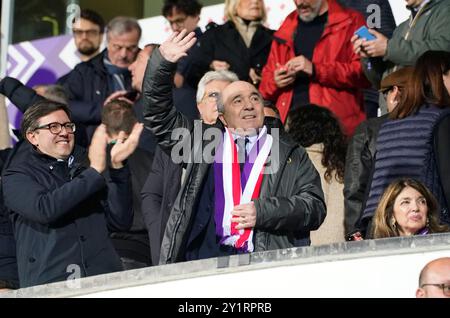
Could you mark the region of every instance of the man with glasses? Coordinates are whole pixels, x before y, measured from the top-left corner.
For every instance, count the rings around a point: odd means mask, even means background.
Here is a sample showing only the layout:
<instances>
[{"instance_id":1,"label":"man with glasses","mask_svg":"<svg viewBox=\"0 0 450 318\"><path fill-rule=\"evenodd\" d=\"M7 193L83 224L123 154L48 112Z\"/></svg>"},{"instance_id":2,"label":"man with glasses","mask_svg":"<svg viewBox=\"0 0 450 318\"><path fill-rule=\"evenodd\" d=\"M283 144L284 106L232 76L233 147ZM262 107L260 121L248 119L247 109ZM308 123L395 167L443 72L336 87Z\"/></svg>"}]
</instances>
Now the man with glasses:
<instances>
[{"instance_id":1,"label":"man with glasses","mask_svg":"<svg viewBox=\"0 0 450 318\"><path fill-rule=\"evenodd\" d=\"M85 62L99 54L101 44L103 40L105 25L103 18L96 12L88 9L82 9L79 16L73 19L72 28L74 42L78 52L81 62ZM65 82L71 73L70 72L58 79L58 83L61 85Z\"/></svg>"},{"instance_id":2,"label":"man with glasses","mask_svg":"<svg viewBox=\"0 0 450 318\"><path fill-rule=\"evenodd\" d=\"M419 287L416 292L416 298L450 298L450 257L442 257L434 260L428 263L422 270L420 274L419 281Z\"/></svg>"},{"instance_id":3,"label":"man with glasses","mask_svg":"<svg viewBox=\"0 0 450 318\"><path fill-rule=\"evenodd\" d=\"M69 105L75 121L86 125L89 139L91 137L95 129L101 123L101 110L105 101L110 95L119 90L132 91L131 76L130 72L128 68L134 61L139 51L138 43L141 36L141 29L136 19L128 17L116 17L109 22L107 28L107 48L102 52L90 60L79 64L66 76L63 84L69 95Z\"/></svg>"},{"instance_id":4,"label":"man with glasses","mask_svg":"<svg viewBox=\"0 0 450 318\"><path fill-rule=\"evenodd\" d=\"M108 237L108 229L119 231L127 231L132 223L130 173L124 162L135 149L143 126L137 123L126 140L120 139L111 149L107 164L107 133L104 125L97 128L88 152L73 143L76 126L71 120L69 110L65 105L49 101L43 101L32 106L25 112L21 129L25 140L16 145L10 158L6 164L2 180L5 204L11 214L16 244L20 288L123 270L120 261ZM107 169L109 174L102 175Z\"/></svg>"},{"instance_id":5,"label":"man with glasses","mask_svg":"<svg viewBox=\"0 0 450 318\"><path fill-rule=\"evenodd\" d=\"M104 20L97 12L87 9L81 10L79 19L74 19L72 28L75 44L80 55L80 58L82 62L88 61L99 53L100 48L103 38L105 26Z\"/></svg>"}]
</instances>

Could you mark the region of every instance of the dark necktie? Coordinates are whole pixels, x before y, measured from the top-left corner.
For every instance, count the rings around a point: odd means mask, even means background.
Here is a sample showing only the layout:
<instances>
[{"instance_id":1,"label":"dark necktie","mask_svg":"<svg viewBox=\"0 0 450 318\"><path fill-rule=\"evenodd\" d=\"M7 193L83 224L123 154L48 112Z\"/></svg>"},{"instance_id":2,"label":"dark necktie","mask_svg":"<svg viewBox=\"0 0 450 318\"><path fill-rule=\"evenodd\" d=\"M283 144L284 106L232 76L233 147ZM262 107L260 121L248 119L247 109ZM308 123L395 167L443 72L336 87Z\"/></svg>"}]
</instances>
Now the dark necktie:
<instances>
[{"instance_id":1,"label":"dark necktie","mask_svg":"<svg viewBox=\"0 0 450 318\"><path fill-rule=\"evenodd\" d=\"M238 161L240 165L240 170L242 173L244 166L245 162L248 161L248 156L246 148L248 143L249 143L249 139L248 137L242 138L240 137L235 140L235 141L238 147Z\"/></svg>"}]
</instances>

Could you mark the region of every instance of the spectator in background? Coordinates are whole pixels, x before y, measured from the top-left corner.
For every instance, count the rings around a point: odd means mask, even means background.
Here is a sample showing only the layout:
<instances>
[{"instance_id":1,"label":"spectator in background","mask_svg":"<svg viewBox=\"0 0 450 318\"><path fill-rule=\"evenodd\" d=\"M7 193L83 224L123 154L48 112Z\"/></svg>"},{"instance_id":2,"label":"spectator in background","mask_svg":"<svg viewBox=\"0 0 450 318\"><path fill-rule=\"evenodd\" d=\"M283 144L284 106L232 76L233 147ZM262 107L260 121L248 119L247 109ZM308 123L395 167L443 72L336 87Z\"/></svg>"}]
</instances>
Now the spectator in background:
<instances>
[{"instance_id":1,"label":"spectator in background","mask_svg":"<svg viewBox=\"0 0 450 318\"><path fill-rule=\"evenodd\" d=\"M181 164L175 164L169 155L157 147L153 164L152 169L142 189L142 209L149 235L153 265L159 264L160 249L163 238L164 231L172 208L184 178L181 177L186 173ZM197 106L203 123L211 125L215 124L219 115L217 107L217 99L225 87L231 83L238 80L237 75L229 71L224 70L220 71L212 71L208 72L203 76L198 85L197 96Z\"/></svg>"},{"instance_id":2,"label":"spectator in background","mask_svg":"<svg viewBox=\"0 0 450 318\"><path fill-rule=\"evenodd\" d=\"M416 298L450 298L450 257L443 257L434 260L427 263L425 267L421 270L419 278L419 286L416 292Z\"/></svg>"},{"instance_id":3,"label":"spectator in background","mask_svg":"<svg viewBox=\"0 0 450 318\"><path fill-rule=\"evenodd\" d=\"M413 178L423 182L436 198L440 206L440 222L450 224L450 216L448 202L450 202L450 181L448 177L450 173L449 152L448 142L450 134L450 96L445 86L444 81L450 69L450 52L434 51L428 51L419 58L404 92L403 101L389 115L390 119L382 125L378 134L376 146L376 155L368 195L359 225L363 232L367 229L380 199L387 186L396 179L403 177Z\"/></svg>"},{"instance_id":4,"label":"spectator in background","mask_svg":"<svg viewBox=\"0 0 450 318\"><path fill-rule=\"evenodd\" d=\"M407 7L411 12L411 17L406 21L402 23L395 29L391 38L371 28L370 32L377 38L374 40L368 41L355 35L352 39L354 52L362 57L362 63L367 77L378 89L382 78L401 67L414 65L419 57L427 51L432 50L450 51L450 34L447 27L450 23L450 0L405 0Z\"/></svg>"},{"instance_id":5,"label":"spectator in background","mask_svg":"<svg viewBox=\"0 0 450 318\"><path fill-rule=\"evenodd\" d=\"M142 94L142 84L149 57L153 51L159 45L155 44L147 44L138 54L136 59L128 68L131 73L132 79L132 84L133 91L131 92L124 90L118 91L114 93L105 101L105 105L116 99L125 101L133 105L133 110L138 122L143 123L144 119L143 117ZM144 150L154 155L157 144L156 139L150 130L145 129L141 135L139 141L139 148Z\"/></svg>"},{"instance_id":6,"label":"spectator in background","mask_svg":"<svg viewBox=\"0 0 450 318\"><path fill-rule=\"evenodd\" d=\"M107 48L102 52L87 62L83 62L77 65L74 70L69 73L63 85L68 93L69 99L69 104L74 120L86 125L88 135L89 139L101 121L101 113L102 107L106 99L113 93L120 90L131 91L131 75L128 68L134 61L139 51L138 43L141 36L141 29L136 19L127 17L116 17L109 22L107 28Z\"/></svg>"},{"instance_id":7,"label":"spectator in background","mask_svg":"<svg viewBox=\"0 0 450 318\"><path fill-rule=\"evenodd\" d=\"M202 37L198 42L196 49L192 51L193 67L193 73L199 78L209 70L229 70L237 74L240 80L248 81L257 86L261 79L261 71L267 60L272 40L273 30L268 29L263 25L266 20L267 15L265 5L263 0L225 0L225 15L228 21L220 26L211 27Z\"/></svg>"},{"instance_id":8,"label":"spectator in background","mask_svg":"<svg viewBox=\"0 0 450 318\"><path fill-rule=\"evenodd\" d=\"M310 158L321 178L321 183L324 194L325 202L327 209L327 215L324 222L319 229L311 232L311 245L318 245L335 243L344 241L344 220L343 189L345 158L347 143L338 121L328 109L314 105L309 105L299 109L291 111L288 117L288 133L298 144L305 148Z\"/></svg>"},{"instance_id":9,"label":"spectator in background","mask_svg":"<svg viewBox=\"0 0 450 318\"><path fill-rule=\"evenodd\" d=\"M74 17L72 28L75 44L80 55L81 62L85 62L96 56L100 51L100 47L103 40L105 25L103 18L95 11L88 9L82 9L79 17Z\"/></svg>"},{"instance_id":10,"label":"spectator in background","mask_svg":"<svg viewBox=\"0 0 450 318\"><path fill-rule=\"evenodd\" d=\"M424 184L414 179L402 178L391 183L387 188L382 196L375 213L371 233L368 237L376 239L381 238L430 234L450 231L448 225L439 225L439 206L433 194L428 190Z\"/></svg>"},{"instance_id":11,"label":"spectator in background","mask_svg":"<svg viewBox=\"0 0 450 318\"><path fill-rule=\"evenodd\" d=\"M370 186L370 180L375 158L377 137L381 126L388 118L388 113L380 117L371 118L363 122L357 127L353 136L350 141L347 149L345 173L344 180L345 232L349 235L348 239L351 240L351 236L359 232L359 227L358 223L363 209L363 204L368 194L368 186ZM380 91L386 100L388 112L392 112L396 106L401 102L408 79L412 76L414 67L406 67L390 74L382 80Z\"/></svg>"},{"instance_id":12,"label":"spectator in background","mask_svg":"<svg viewBox=\"0 0 450 318\"><path fill-rule=\"evenodd\" d=\"M127 160L127 164L129 168L131 177L133 218L133 223L130 229L126 231L111 231L110 236L114 246L121 259L124 269L133 269L145 267L151 265L149 240L144 221L141 208L141 197L140 192L151 169L154 154L137 147L130 155ZM104 105L102 112L102 122L105 126L108 137L109 147L113 147L116 142L122 139L127 139L130 135L137 121L133 111L133 105L126 102L127 101L114 100Z\"/></svg>"},{"instance_id":13,"label":"spectator in background","mask_svg":"<svg viewBox=\"0 0 450 318\"><path fill-rule=\"evenodd\" d=\"M72 31L74 40L81 62L85 62L99 54L105 29L105 23L102 17L95 11L88 9L81 9L79 17L74 17L72 24ZM60 85L64 84L70 73L70 72L57 80Z\"/></svg>"},{"instance_id":14,"label":"spectator in background","mask_svg":"<svg viewBox=\"0 0 450 318\"><path fill-rule=\"evenodd\" d=\"M142 126L137 125L127 140L120 140L110 151L111 165L109 177L105 179L101 174L107 169L106 156L107 137L104 125L97 128L88 153L80 147L74 145L74 133L76 126L71 122L69 110L65 105L49 101L45 101L34 105L25 112L22 124L22 131L24 141L16 145L3 173L2 182L5 204L11 213L17 249L17 261L21 288L64 280L70 277L77 278L122 270L122 266L108 236L107 227L118 230L127 230L132 224L129 172L124 162L135 149Z\"/></svg>"},{"instance_id":15,"label":"spectator in background","mask_svg":"<svg viewBox=\"0 0 450 318\"><path fill-rule=\"evenodd\" d=\"M351 136L359 123L365 119L363 107L363 97L361 89L370 86L363 73L359 57L352 50L350 40L356 30L366 23L362 15L350 9L345 9L334 0L295 0L297 9L288 16L275 34L269 57L263 71L261 84L259 88L264 98L275 102L280 112L281 120L285 122L289 110L309 104L316 104L330 109L339 120L347 136Z\"/></svg>"},{"instance_id":16,"label":"spectator in background","mask_svg":"<svg viewBox=\"0 0 450 318\"><path fill-rule=\"evenodd\" d=\"M178 63L176 72L174 78L174 84L173 95L175 107L190 119L198 119L199 115L195 101L196 97L196 92L197 82L192 75L191 49L186 57L182 58ZM168 21L173 32L179 32L185 29L189 32L194 32L199 40L203 34L198 24L200 20L200 16L202 5L198 0L165 0L162 9L162 14Z\"/></svg>"},{"instance_id":17,"label":"spectator in background","mask_svg":"<svg viewBox=\"0 0 450 318\"><path fill-rule=\"evenodd\" d=\"M392 11L389 0L339 0L339 2L345 6L358 11L365 16L366 20L368 26L373 28L388 38L391 38L393 32L396 27L396 23ZM378 116L379 100L379 93L373 88L364 90L364 100L365 110L367 118L373 118Z\"/></svg>"}]
</instances>

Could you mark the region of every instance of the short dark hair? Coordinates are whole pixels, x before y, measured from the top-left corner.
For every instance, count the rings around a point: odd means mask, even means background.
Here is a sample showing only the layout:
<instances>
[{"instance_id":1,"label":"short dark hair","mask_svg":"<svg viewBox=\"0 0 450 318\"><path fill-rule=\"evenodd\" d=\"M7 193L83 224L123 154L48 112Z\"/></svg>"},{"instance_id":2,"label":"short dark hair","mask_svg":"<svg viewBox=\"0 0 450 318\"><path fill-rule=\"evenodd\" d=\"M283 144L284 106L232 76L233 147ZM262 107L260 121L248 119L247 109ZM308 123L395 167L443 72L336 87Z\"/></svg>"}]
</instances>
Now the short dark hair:
<instances>
[{"instance_id":1,"label":"short dark hair","mask_svg":"<svg viewBox=\"0 0 450 318\"><path fill-rule=\"evenodd\" d=\"M26 135L27 133L35 130L39 125L39 119L50 114L59 110L63 110L71 121L71 116L69 108L64 104L48 100L44 100L46 101L41 101L33 105L25 111L22 122L21 127L22 136L26 139Z\"/></svg>"},{"instance_id":2,"label":"short dark hair","mask_svg":"<svg viewBox=\"0 0 450 318\"><path fill-rule=\"evenodd\" d=\"M169 16L172 14L172 10L175 8L189 16L195 16L200 15L201 10L203 6L201 3L196 0L165 0L163 6L162 11L162 15L165 17Z\"/></svg>"},{"instance_id":3,"label":"short dark hair","mask_svg":"<svg viewBox=\"0 0 450 318\"><path fill-rule=\"evenodd\" d=\"M127 102L116 99L103 106L102 113L102 123L105 124L107 133L110 136L114 134L118 134L120 131L124 131L125 133L130 134L137 120L133 110L133 106Z\"/></svg>"},{"instance_id":4,"label":"short dark hair","mask_svg":"<svg viewBox=\"0 0 450 318\"><path fill-rule=\"evenodd\" d=\"M87 20L99 26L101 34L102 33L104 33L105 29L105 22L101 15L94 11L90 9L81 9L79 18ZM72 22L72 23L76 23L75 22L78 17L75 17Z\"/></svg>"}]
</instances>

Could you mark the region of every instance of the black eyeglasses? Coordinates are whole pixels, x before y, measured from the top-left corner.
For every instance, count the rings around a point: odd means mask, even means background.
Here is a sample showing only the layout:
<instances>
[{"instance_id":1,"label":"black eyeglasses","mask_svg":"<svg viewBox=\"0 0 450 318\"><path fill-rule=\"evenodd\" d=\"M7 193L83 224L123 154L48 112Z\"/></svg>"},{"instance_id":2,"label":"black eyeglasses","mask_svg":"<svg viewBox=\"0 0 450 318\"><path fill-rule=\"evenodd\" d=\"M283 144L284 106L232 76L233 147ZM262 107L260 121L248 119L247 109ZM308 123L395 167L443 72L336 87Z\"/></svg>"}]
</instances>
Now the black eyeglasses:
<instances>
[{"instance_id":1,"label":"black eyeglasses","mask_svg":"<svg viewBox=\"0 0 450 318\"><path fill-rule=\"evenodd\" d=\"M46 129L47 129L53 134L58 134L62 131L62 127L64 127L67 133L73 133L76 131L76 127L75 123L69 122L64 123L62 124L57 122L53 122L48 124L39 126L33 130Z\"/></svg>"},{"instance_id":2,"label":"black eyeglasses","mask_svg":"<svg viewBox=\"0 0 450 318\"><path fill-rule=\"evenodd\" d=\"M440 288L443 292L444 295L450 297L450 284L422 284L421 287L422 289L425 286L434 286Z\"/></svg>"},{"instance_id":3,"label":"black eyeglasses","mask_svg":"<svg viewBox=\"0 0 450 318\"><path fill-rule=\"evenodd\" d=\"M73 29L73 33L75 37L82 37L84 33L88 37L92 37L97 36L101 33L100 32L99 30L91 29L85 30L77 29Z\"/></svg>"}]
</instances>

